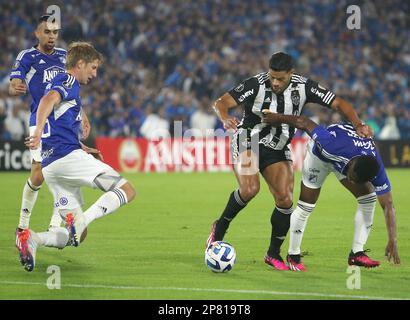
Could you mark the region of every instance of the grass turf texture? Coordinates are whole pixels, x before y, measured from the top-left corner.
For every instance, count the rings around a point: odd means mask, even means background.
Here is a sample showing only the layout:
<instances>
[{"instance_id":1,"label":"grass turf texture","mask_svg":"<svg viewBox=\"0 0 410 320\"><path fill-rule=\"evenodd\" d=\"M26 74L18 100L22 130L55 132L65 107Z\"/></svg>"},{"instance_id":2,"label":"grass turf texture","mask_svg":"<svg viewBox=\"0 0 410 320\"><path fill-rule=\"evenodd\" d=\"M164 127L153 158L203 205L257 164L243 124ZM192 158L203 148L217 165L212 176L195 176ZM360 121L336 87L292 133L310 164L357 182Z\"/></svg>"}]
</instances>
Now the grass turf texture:
<instances>
[{"instance_id":1,"label":"grass turf texture","mask_svg":"<svg viewBox=\"0 0 410 320\"><path fill-rule=\"evenodd\" d=\"M303 273L275 271L263 262L270 235L270 216L275 203L262 179L260 194L237 216L224 239L233 245L237 252L237 262L232 271L225 274L214 274L204 265L204 243L208 236L211 224L221 213L236 182L233 174L134 174L124 175L135 185L138 194L135 201L107 217L96 221L90 226L86 241L78 248L69 247L62 250L51 248L40 248L37 253L36 269L31 273L24 271L18 261L18 254L14 244L14 232L18 219L23 185L28 177L27 173L0 173L0 193L1 197L0 222L0 299L250 299L356 299L373 297L386 298L410 298L410 216L408 212L410 205L409 190L410 170L388 170L393 189L393 195L397 213L399 251L402 262L401 266L395 266L384 259L384 250L388 240L382 209L377 205L373 229L366 247L371 248L370 257L383 261L381 267L371 270L361 269L361 290L347 290L347 257L351 247L356 206L353 196L341 186L332 174L326 182L316 208L309 220L301 250L309 253L303 258L309 272ZM45 184L40 193L32 215L30 227L38 232L46 229L51 215L52 198ZM61 290L49 290L46 283L51 274L47 274L47 268L52 265L59 266L61 271ZM84 188L85 208L89 207L102 192ZM300 174L296 174L294 198L295 203L299 195ZM286 255L288 238L283 245L282 254Z\"/></svg>"}]
</instances>

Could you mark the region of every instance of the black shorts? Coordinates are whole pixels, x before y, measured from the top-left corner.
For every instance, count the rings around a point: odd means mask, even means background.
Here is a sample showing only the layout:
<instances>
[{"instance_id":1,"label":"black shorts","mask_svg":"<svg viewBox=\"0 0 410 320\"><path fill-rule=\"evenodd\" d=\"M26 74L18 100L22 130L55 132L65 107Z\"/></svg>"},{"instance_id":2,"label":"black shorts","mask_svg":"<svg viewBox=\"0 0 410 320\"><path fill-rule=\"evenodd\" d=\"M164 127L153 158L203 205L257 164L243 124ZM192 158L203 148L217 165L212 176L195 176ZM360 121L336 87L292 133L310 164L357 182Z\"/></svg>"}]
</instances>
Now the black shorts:
<instances>
[{"instance_id":1,"label":"black shorts","mask_svg":"<svg viewBox=\"0 0 410 320\"><path fill-rule=\"evenodd\" d=\"M263 172L265 168L272 164L279 162L286 161L292 161L290 149L286 146L281 150L276 150L266 146L264 144L258 143L257 146L259 153L259 168L260 172ZM239 154L247 150L253 150L250 135L250 130L244 129L239 129L238 132L233 135L231 142L231 155L234 164Z\"/></svg>"}]
</instances>

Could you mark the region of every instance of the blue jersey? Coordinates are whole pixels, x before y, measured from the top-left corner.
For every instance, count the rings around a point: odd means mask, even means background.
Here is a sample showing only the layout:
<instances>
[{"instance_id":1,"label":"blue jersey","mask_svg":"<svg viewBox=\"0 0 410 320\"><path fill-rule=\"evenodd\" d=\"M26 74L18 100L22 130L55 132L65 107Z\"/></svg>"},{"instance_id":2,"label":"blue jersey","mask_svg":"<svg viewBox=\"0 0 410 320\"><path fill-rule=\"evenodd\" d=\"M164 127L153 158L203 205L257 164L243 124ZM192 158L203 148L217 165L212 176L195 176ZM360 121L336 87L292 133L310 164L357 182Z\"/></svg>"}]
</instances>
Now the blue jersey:
<instances>
[{"instance_id":1,"label":"blue jersey","mask_svg":"<svg viewBox=\"0 0 410 320\"><path fill-rule=\"evenodd\" d=\"M370 155L376 158L380 168L376 177L370 182L374 185L377 195L383 194L391 190L391 186L389 181L381 158L372 139L362 138L359 136L351 125L343 124L335 124L326 128L319 126L314 129L312 133L312 138L315 142L313 149L313 153L322 160L332 164L335 170L345 175L347 167L346 166L349 161L354 158L363 155Z\"/></svg>"},{"instance_id":2,"label":"blue jersey","mask_svg":"<svg viewBox=\"0 0 410 320\"><path fill-rule=\"evenodd\" d=\"M40 100L42 97L47 86L50 82L58 73L65 72L66 50L57 47L52 54L45 54L32 47L33 48L21 51L17 57L10 75L10 79L17 78L25 81L31 96L32 100L30 107L31 113L30 122L30 126L34 126L36 123L36 113Z\"/></svg>"},{"instance_id":3,"label":"blue jersey","mask_svg":"<svg viewBox=\"0 0 410 320\"><path fill-rule=\"evenodd\" d=\"M45 94L53 90L58 92L61 96L61 102L54 107L46 122L41 140L42 142L42 168L74 151L81 148L79 140L79 136L82 117L81 113L80 84L74 77L67 73L61 73L56 76L46 88Z\"/></svg>"}]
</instances>

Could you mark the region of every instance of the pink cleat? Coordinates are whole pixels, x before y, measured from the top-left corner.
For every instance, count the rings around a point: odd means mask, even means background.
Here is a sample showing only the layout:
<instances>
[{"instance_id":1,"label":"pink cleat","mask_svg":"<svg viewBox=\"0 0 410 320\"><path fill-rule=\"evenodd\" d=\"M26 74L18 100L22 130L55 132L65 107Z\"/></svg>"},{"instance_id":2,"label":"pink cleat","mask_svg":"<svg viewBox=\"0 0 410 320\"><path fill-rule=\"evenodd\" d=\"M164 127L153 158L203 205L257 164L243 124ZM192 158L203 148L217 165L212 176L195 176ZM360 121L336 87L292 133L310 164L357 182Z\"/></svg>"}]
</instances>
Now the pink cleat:
<instances>
[{"instance_id":1,"label":"pink cleat","mask_svg":"<svg viewBox=\"0 0 410 320\"><path fill-rule=\"evenodd\" d=\"M380 266L380 262L372 259L365 254L365 251L360 251L355 253L351 252L349 255L348 260L348 264L351 265L362 266L366 268L372 268Z\"/></svg>"},{"instance_id":2,"label":"pink cleat","mask_svg":"<svg viewBox=\"0 0 410 320\"><path fill-rule=\"evenodd\" d=\"M276 258L271 257L267 255L266 255L264 259L265 263L273 267L274 267L275 270L284 271L289 270L289 268L284 262L282 258L278 255L278 257Z\"/></svg>"},{"instance_id":3,"label":"pink cleat","mask_svg":"<svg viewBox=\"0 0 410 320\"><path fill-rule=\"evenodd\" d=\"M288 255L287 258L288 265L290 270L293 271L295 271L306 272L307 270L303 263L302 263L300 255Z\"/></svg>"},{"instance_id":4,"label":"pink cleat","mask_svg":"<svg viewBox=\"0 0 410 320\"><path fill-rule=\"evenodd\" d=\"M217 220L212 224L211 229L211 231L209 236L206 242L206 250L210 245L211 243L215 242L215 230L216 224L218 220Z\"/></svg>"}]
</instances>

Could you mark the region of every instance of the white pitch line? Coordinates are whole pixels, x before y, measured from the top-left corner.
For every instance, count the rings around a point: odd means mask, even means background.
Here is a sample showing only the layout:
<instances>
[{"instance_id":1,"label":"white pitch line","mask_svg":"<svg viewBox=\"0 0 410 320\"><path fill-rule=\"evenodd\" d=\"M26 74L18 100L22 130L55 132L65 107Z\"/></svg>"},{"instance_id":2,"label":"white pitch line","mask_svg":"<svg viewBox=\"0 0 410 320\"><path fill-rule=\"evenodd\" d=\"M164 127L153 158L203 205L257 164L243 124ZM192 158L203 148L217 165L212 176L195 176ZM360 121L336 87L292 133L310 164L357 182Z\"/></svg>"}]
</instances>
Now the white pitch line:
<instances>
[{"instance_id":1,"label":"white pitch line","mask_svg":"<svg viewBox=\"0 0 410 320\"><path fill-rule=\"evenodd\" d=\"M113 286L109 285L87 284L63 284L62 282L61 287L82 288L91 288L127 290L138 290L181 291L208 292L233 293L256 294L277 295L300 296L312 297L333 298L361 299L378 300L410 300L410 298L402 298L384 297L360 295L331 294L326 294L311 292L282 292L278 291L256 290L246 290L224 289L189 288L177 287L151 287L129 286ZM0 284L11 285L37 285L46 287L46 283L34 282L26 282L4 281L0 281Z\"/></svg>"}]
</instances>

